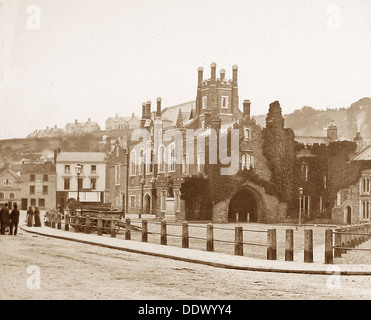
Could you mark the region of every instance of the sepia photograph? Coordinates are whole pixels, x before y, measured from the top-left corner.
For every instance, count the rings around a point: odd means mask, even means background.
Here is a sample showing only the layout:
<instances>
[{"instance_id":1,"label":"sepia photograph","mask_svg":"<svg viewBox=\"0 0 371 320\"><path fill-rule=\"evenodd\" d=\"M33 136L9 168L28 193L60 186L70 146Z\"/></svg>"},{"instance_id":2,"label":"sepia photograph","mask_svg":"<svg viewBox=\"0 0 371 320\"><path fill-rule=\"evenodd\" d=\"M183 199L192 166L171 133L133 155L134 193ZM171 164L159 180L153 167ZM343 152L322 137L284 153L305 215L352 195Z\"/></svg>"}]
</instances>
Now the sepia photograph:
<instances>
[{"instance_id":1,"label":"sepia photograph","mask_svg":"<svg viewBox=\"0 0 371 320\"><path fill-rule=\"evenodd\" d=\"M35 0L0 0L0 279L0 300L98 300L120 301L130 318L181 318L208 316L234 319L250 301L371 300L371 1L321 0Z\"/></svg>"}]
</instances>

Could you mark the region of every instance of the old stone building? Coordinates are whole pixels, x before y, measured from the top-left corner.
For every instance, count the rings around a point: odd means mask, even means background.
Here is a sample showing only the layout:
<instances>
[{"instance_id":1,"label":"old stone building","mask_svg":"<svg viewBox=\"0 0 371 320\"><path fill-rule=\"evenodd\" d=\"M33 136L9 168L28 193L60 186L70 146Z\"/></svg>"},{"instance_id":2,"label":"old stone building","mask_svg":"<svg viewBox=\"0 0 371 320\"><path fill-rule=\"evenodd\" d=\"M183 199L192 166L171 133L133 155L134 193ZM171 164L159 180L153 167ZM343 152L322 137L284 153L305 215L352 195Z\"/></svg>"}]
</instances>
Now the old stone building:
<instances>
[{"instance_id":1,"label":"old stone building","mask_svg":"<svg viewBox=\"0 0 371 320\"><path fill-rule=\"evenodd\" d=\"M345 188L338 190L336 201L334 205L332 216L333 222L339 224L354 224L366 222L371 222L371 146L370 146L363 150L358 152L351 160L351 162L356 164L356 166L359 170L359 177L355 182Z\"/></svg>"},{"instance_id":2,"label":"old stone building","mask_svg":"<svg viewBox=\"0 0 371 320\"><path fill-rule=\"evenodd\" d=\"M126 208L127 203L126 199L127 193L127 184L128 162L128 158L127 149L120 144L120 140L117 140L113 143L111 143L111 139L107 138L106 141L106 182L105 201L111 204L111 207L117 209L121 211L127 211Z\"/></svg>"},{"instance_id":3,"label":"old stone building","mask_svg":"<svg viewBox=\"0 0 371 320\"><path fill-rule=\"evenodd\" d=\"M106 165L105 158L106 154L103 152L68 152L62 151L55 154L56 172L56 183L57 205L61 205L65 208L70 199L78 200L82 203L88 204L91 203L104 203L105 190L106 186ZM77 167L81 167L79 171L76 170Z\"/></svg>"},{"instance_id":4,"label":"old stone building","mask_svg":"<svg viewBox=\"0 0 371 320\"><path fill-rule=\"evenodd\" d=\"M0 206L8 202L9 208L13 208L13 205L16 204L20 207L22 196L22 180L19 171L14 170L9 164L5 164L4 168L0 169Z\"/></svg>"},{"instance_id":5,"label":"old stone building","mask_svg":"<svg viewBox=\"0 0 371 320\"><path fill-rule=\"evenodd\" d=\"M134 115L136 114L132 113L131 117L121 117L117 114L116 113L115 117L110 117L105 121L106 131L117 130L131 129L135 129L139 127L140 123L140 118Z\"/></svg>"},{"instance_id":6,"label":"old stone building","mask_svg":"<svg viewBox=\"0 0 371 320\"><path fill-rule=\"evenodd\" d=\"M95 122L90 119L92 118L88 118L88 121L84 122L79 122L76 118L74 123L68 123L65 127L65 134L70 135L77 135L89 133L92 133L96 131L100 131L100 129L99 125Z\"/></svg>"},{"instance_id":7,"label":"old stone building","mask_svg":"<svg viewBox=\"0 0 371 320\"><path fill-rule=\"evenodd\" d=\"M56 172L55 165L49 161L42 163L32 163L22 164L21 177L22 183L21 200L21 204L20 208L23 210L27 210L29 206L35 207L39 207L40 210L48 210L56 208Z\"/></svg>"},{"instance_id":8,"label":"old stone building","mask_svg":"<svg viewBox=\"0 0 371 320\"><path fill-rule=\"evenodd\" d=\"M211 79L203 79L203 68L198 68L198 79L196 101L162 109L161 98L157 99L156 112L151 112L151 101L142 104L141 132L138 139L133 138L128 143L128 192L127 197L128 213L153 213L160 217L193 220L208 220L224 223L236 220L237 216L240 221L277 222L285 220L286 206L273 192L268 193L266 189L270 182L271 173L263 152L263 129L250 116L250 101L244 100L242 113L239 107L237 72L237 65L232 66L232 79L225 79L225 69L220 70L220 77L216 78L216 63L211 63ZM238 146L231 149L231 136L237 134ZM205 183L203 190L210 190L207 195L202 192L193 192ZM224 158L219 156L222 148L227 148ZM275 103L274 108L281 112L279 104ZM222 141L230 141L224 145ZM190 191L186 191L187 184ZM192 195L187 198L187 193Z\"/></svg>"}]
</instances>

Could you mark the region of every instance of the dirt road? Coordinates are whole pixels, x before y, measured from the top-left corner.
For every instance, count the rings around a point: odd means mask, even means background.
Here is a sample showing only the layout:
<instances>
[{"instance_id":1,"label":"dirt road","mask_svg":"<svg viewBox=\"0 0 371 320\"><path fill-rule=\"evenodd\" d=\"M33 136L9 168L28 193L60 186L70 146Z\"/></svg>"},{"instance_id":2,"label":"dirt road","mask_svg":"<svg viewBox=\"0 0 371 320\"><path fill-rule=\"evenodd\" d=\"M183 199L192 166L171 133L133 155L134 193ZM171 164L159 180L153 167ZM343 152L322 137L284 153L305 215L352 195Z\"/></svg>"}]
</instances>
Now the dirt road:
<instances>
[{"instance_id":1,"label":"dirt road","mask_svg":"<svg viewBox=\"0 0 371 320\"><path fill-rule=\"evenodd\" d=\"M17 236L4 235L0 236L0 259L1 263L0 282L1 286L0 299L133 299L138 300L147 299L176 300L189 299L219 299L245 300L268 299L371 299L371 276L363 276L341 277L338 282L330 281L329 276L251 272L218 268L150 256L131 253L63 240L29 234L21 230ZM41 286L37 290L38 278Z\"/></svg>"}]
</instances>

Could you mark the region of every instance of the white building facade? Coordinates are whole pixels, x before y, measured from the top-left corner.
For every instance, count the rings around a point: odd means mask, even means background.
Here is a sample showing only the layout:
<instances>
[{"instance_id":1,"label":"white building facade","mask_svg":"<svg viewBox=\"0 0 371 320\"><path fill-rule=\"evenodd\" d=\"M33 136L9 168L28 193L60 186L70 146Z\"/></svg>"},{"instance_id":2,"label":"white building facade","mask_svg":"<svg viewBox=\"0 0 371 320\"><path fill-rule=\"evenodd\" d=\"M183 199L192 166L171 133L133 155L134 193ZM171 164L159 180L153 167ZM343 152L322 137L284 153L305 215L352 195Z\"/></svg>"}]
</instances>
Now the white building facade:
<instances>
[{"instance_id":1,"label":"white building facade","mask_svg":"<svg viewBox=\"0 0 371 320\"><path fill-rule=\"evenodd\" d=\"M105 201L104 197L106 178L106 172L105 153L99 152L61 152L57 154L56 161L57 187L57 203L63 207L65 207L70 199L78 200L82 203L104 203ZM78 176L76 169L78 165L81 165L81 171Z\"/></svg>"}]
</instances>

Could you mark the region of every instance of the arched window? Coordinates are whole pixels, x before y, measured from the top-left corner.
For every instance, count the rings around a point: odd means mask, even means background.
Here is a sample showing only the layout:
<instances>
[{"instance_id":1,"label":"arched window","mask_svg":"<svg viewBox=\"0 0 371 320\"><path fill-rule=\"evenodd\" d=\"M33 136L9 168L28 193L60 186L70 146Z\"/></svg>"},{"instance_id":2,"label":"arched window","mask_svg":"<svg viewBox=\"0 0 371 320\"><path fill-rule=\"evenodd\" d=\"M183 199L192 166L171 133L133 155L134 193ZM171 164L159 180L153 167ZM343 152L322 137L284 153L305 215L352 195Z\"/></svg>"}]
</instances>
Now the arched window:
<instances>
[{"instance_id":1,"label":"arched window","mask_svg":"<svg viewBox=\"0 0 371 320\"><path fill-rule=\"evenodd\" d=\"M159 148L158 157L158 171L161 172L165 172L165 148L164 146L160 146Z\"/></svg>"},{"instance_id":2,"label":"arched window","mask_svg":"<svg viewBox=\"0 0 371 320\"><path fill-rule=\"evenodd\" d=\"M169 171L175 171L176 158L175 157L175 144L173 143L171 143L168 148L168 155L169 157L168 162L169 168L168 166Z\"/></svg>"},{"instance_id":3,"label":"arched window","mask_svg":"<svg viewBox=\"0 0 371 320\"><path fill-rule=\"evenodd\" d=\"M249 170L253 167L252 160L252 155L248 153L243 153L241 157L241 169L244 170Z\"/></svg>"},{"instance_id":4,"label":"arched window","mask_svg":"<svg viewBox=\"0 0 371 320\"><path fill-rule=\"evenodd\" d=\"M308 174L309 168L307 164L305 163L303 163L301 169L304 174L305 180L306 182L308 179Z\"/></svg>"},{"instance_id":5,"label":"arched window","mask_svg":"<svg viewBox=\"0 0 371 320\"><path fill-rule=\"evenodd\" d=\"M15 198L15 194L12 192L11 192L9 197L10 199L14 199Z\"/></svg>"},{"instance_id":6,"label":"arched window","mask_svg":"<svg viewBox=\"0 0 371 320\"><path fill-rule=\"evenodd\" d=\"M248 127L244 127L244 140L246 141L250 140L250 129Z\"/></svg>"},{"instance_id":7,"label":"arched window","mask_svg":"<svg viewBox=\"0 0 371 320\"><path fill-rule=\"evenodd\" d=\"M130 155L130 175L136 175L136 154L135 150L133 150Z\"/></svg>"},{"instance_id":8,"label":"arched window","mask_svg":"<svg viewBox=\"0 0 371 320\"><path fill-rule=\"evenodd\" d=\"M4 199L4 193L2 192L0 192L0 199Z\"/></svg>"}]
</instances>

